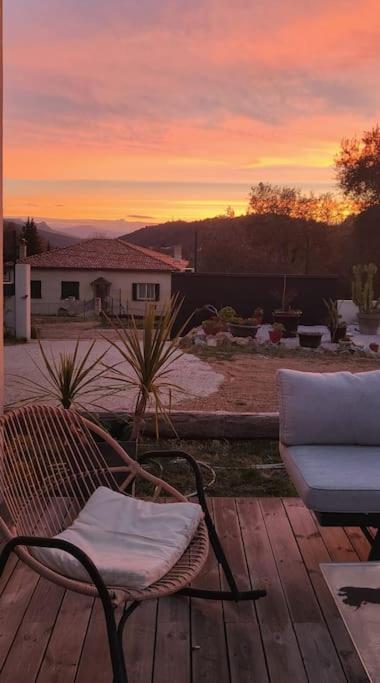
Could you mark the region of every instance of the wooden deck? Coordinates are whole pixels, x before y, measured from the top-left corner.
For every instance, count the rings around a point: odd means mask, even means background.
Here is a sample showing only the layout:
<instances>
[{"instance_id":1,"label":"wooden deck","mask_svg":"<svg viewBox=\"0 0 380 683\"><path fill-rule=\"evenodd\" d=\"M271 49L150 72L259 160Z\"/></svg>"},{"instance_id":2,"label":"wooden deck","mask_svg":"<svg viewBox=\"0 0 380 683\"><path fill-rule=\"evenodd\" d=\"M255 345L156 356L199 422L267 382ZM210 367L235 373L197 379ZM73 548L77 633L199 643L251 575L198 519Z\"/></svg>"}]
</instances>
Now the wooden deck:
<instances>
[{"instance_id":1,"label":"wooden deck","mask_svg":"<svg viewBox=\"0 0 380 683\"><path fill-rule=\"evenodd\" d=\"M367 678L319 570L319 563L329 561L357 561L366 557L368 544L359 531L350 529L320 529L310 513L298 499L273 499L216 498L211 501L216 525L241 586L246 589L253 583L268 589L268 596L254 604L221 603L176 597L144 604L137 610L128 622L125 634L125 647L130 683L294 683L310 681L317 683L366 682ZM39 577L13 557L0 583L0 683L106 683L112 680L103 617L98 601L67 592ZM206 568L197 584L217 589L223 581L215 561L211 555Z\"/></svg>"}]
</instances>

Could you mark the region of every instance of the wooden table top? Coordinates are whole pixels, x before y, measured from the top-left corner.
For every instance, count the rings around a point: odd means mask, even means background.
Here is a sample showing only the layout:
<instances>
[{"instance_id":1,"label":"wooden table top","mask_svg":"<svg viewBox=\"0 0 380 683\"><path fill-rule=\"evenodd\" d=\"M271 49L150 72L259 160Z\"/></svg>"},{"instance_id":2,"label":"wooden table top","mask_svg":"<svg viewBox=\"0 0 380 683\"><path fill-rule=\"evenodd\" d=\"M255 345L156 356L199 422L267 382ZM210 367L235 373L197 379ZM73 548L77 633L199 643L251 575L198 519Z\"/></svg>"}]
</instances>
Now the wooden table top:
<instances>
[{"instance_id":1,"label":"wooden table top","mask_svg":"<svg viewBox=\"0 0 380 683\"><path fill-rule=\"evenodd\" d=\"M380 562L357 562L355 563L333 563L320 565L322 573L349 632L369 678L372 683L380 683Z\"/></svg>"}]
</instances>

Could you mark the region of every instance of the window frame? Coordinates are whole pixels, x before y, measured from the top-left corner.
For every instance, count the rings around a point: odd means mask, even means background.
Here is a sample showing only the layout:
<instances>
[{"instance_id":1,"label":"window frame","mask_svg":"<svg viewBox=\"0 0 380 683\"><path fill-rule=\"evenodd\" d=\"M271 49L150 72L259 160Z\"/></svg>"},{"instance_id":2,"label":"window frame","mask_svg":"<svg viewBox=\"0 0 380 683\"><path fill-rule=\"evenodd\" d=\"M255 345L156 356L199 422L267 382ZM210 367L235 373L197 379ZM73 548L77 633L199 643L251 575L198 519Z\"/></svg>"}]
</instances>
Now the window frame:
<instances>
[{"instance_id":1,"label":"window frame","mask_svg":"<svg viewBox=\"0 0 380 683\"><path fill-rule=\"evenodd\" d=\"M31 279L30 283L31 287L30 292L31 290L31 299L35 300L42 299L42 281L40 280ZM36 297L33 293L33 284L34 286L39 285L39 295L37 296Z\"/></svg>"},{"instance_id":2,"label":"window frame","mask_svg":"<svg viewBox=\"0 0 380 683\"><path fill-rule=\"evenodd\" d=\"M66 281L62 280L61 283L61 300L66 300L70 298L74 298L76 301L80 300L80 282L78 281ZM75 293L64 295L64 286L67 286L70 285L74 286Z\"/></svg>"},{"instance_id":3,"label":"window frame","mask_svg":"<svg viewBox=\"0 0 380 683\"><path fill-rule=\"evenodd\" d=\"M159 286L159 283L149 282L136 282L135 285L136 297L136 301L148 302L152 302L157 301L157 286ZM140 293L140 288L142 288L145 287L146 295L142 297ZM148 296L148 291L150 287L153 293L152 296Z\"/></svg>"}]
</instances>

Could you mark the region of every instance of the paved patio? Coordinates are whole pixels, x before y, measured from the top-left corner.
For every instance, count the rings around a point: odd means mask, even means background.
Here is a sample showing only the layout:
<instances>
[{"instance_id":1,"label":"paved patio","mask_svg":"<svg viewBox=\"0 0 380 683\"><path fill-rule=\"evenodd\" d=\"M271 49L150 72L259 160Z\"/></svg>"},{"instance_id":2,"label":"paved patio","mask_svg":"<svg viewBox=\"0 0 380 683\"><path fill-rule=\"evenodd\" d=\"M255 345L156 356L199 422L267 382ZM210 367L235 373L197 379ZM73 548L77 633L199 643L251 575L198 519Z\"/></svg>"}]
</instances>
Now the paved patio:
<instances>
[{"instance_id":1,"label":"paved patio","mask_svg":"<svg viewBox=\"0 0 380 683\"><path fill-rule=\"evenodd\" d=\"M368 554L368 543L357 529L320 529L311 514L298 499L213 498L211 503L216 524L240 584L244 589L252 585L266 587L269 595L256 603L227 604L176 597L144 604L129 620L125 633L125 645L130 683L307 683L338 683L343 682L364 683L368 680L320 572L318 563L332 561L358 561ZM112 679L103 617L99 604L91 599L67 592L39 577L13 557L0 584L0 683L109 683ZM223 580L212 555L197 584L217 589Z\"/></svg>"}]
</instances>

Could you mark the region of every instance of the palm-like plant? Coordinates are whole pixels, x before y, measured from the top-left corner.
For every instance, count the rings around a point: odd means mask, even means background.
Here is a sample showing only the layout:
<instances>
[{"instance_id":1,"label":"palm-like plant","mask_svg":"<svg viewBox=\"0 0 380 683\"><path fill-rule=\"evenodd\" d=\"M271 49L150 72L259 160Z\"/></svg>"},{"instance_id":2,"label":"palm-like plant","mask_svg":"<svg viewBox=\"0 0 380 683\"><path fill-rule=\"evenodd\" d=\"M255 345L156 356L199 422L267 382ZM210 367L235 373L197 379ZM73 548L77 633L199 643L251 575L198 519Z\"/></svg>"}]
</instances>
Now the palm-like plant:
<instances>
[{"instance_id":1,"label":"palm-like plant","mask_svg":"<svg viewBox=\"0 0 380 683\"><path fill-rule=\"evenodd\" d=\"M22 376L15 374L9 375L16 380L15 385L21 387L25 396L6 407L18 406L34 402L52 401L66 409L77 408L84 410L89 406L99 407L96 402L119 391L119 386L112 386L104 381L107 370L102 363L110 347L92 359L91 355L96 342L92 342L86 352L81 356L79 352L79 340L77 340L73 352L61 352L56 359L51 351L49 356L40 340L38 340L39 349L42 363L40 364L31 357L31 361L37 369L41 380L37 382L34 378Z\"/></svg>"},{"instance_id":2,"label":"palm-like plant","mask_svg":"<svg viewBox=\"0 0 380 683\"><path fill-rule=\"evenodd\" d=\"M185 322L177 333L173 336L173 330L182 302L175 295L164 307L157 323L156 318L157 311L155 304L148 304L144 315L142 329L138 327L135 317L131 316L129 326L118 319L117 324L112 320L108 321L116 333L117 339L108 341L118 351L127 365L126 369L119 365L113 367L111 377L116 379L123 385L137 390L137 395L135 403L132 439L137 440L142 430L145 414L149 400L153 400L157 437L159 433L159 421L161 417L174 429L170 419L169 411L163 399L163 394L169 394L169 405L172 390L182 392L183 388L173 383L170 379L173 364L184 354L179 345L181 335L189 321ZM127 373L129 368L133 374Z\"/></svg>"}]
</instances>

